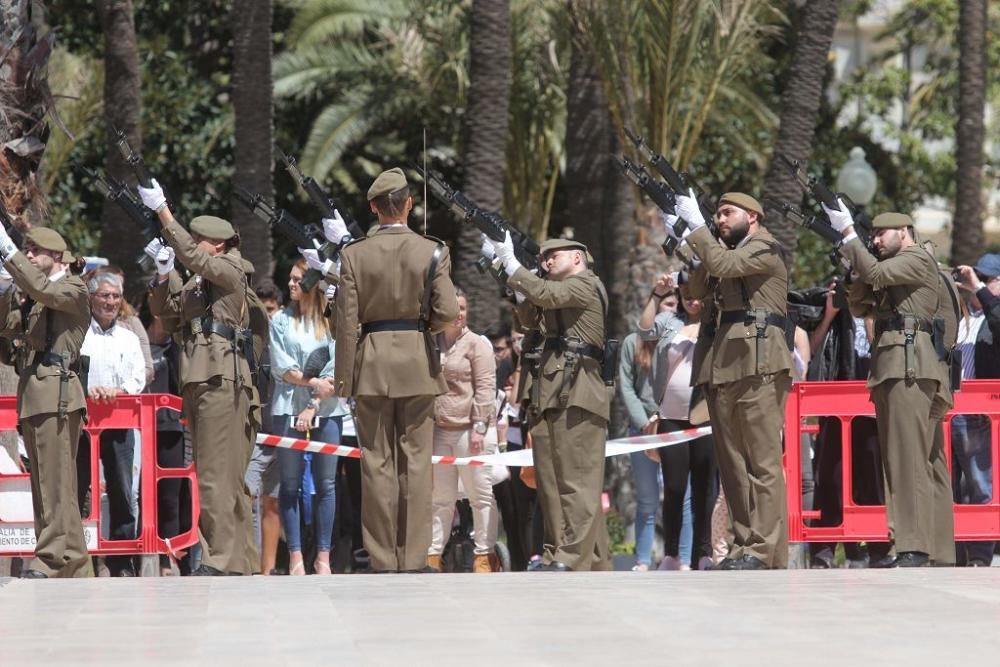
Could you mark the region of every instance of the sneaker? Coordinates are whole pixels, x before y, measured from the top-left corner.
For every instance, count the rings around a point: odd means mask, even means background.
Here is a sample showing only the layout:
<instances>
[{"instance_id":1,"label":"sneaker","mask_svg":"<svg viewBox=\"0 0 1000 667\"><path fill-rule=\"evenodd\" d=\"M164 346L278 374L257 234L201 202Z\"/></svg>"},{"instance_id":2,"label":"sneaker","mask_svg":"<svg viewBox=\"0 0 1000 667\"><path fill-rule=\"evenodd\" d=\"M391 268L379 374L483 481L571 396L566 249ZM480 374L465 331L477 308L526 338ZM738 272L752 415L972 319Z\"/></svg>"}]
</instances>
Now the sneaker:
<instances>
[{"instance_id":1,"label":"sneaker","mask_svg":"<svg viewBox=\"0 0 1000 667\"><path fill-rule=\"evenodd\" d=\"M677 557L666 555L661 561L658 568L659 570L674 571L678 571L682 569L681 563Z\"/></svg>"},{"instance_id":2,"label":"sneaker","mask_svg":"<svg viewBox=\"0 0 1000 667\"><path fill-rule=\"evenodd\" d=\"M705 556L700 558L698 562L698 570L709 570L713 569L714 565L714 561L709 556Z\"/></svg>"},{"instance_id":3,"label":"sneaker","mask_svg":"<svg viewBox=\"0 0 1000 667\"><path fill-rule=\"evenodd\" d=\"M631 571L636 572L644 572L649 570L649 565L645 563L638 563L631 568Z\"/></svg>"}]
</instances>

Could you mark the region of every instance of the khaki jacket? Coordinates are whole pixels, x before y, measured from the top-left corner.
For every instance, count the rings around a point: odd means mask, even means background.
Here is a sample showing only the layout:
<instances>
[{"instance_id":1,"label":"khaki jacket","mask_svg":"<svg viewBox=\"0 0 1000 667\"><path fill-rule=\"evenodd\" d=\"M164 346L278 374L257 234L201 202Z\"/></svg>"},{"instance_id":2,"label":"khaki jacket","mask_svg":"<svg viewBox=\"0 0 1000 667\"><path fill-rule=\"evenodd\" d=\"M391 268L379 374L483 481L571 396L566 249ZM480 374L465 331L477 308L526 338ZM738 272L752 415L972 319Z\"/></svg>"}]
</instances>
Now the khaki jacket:
<instances>
[{"instance_id":1,"label":"khaki jacket","mask_svg":"<svg viewBox=\"0 0 1000 667\"><path fill-rule=\"evenodd\" d=\"M336 355L334 372L337 394L342 397L375 396L394 398L422 395L438 395L448 391L438 364L428 333L413 330L376 332L360 337L360 327L363 323L399 319L418 319L431 257L440 243L424 237L405 227L386 227L367 237L353 242L343 249L335 315ZM444 246L432 282L429 319L430 334L437 334L458 317L458 305L454 286L450 277L450 255Z\"/></svg>"},{"instance_id":2,"label":"khaki jacket","mask_svg":"<svg viewBox=\"0 0 1000 667\"><path fill-rule=\"evenodd\" d=\"M604 289L598 277L588 269L559 281L540 278L522 267L509 278L508 285L523 294L529 302L535 306L535 317L519 318L522 327L535 328L542 326L549 336L558 335L560 318L567 336L579 338L583 343L603 347L605 342L605 315L599 291ZM540 363L538 410L579 407L608 420L612 393L602 380L599 360L587 356L579 355L579 369L569 388L567 404L561 406L559 399L562 390L565 356L557 350L543 351Z\"/></svg>"},{"instance_id":3,"label":"khaki jacket","mask_svg":"<svg viewBox=\"0 0 1000 667\"><path fill-rule=\"evenodd\" d=\"M151 287L149 304L152 314L160 317L166 329L180 340L182 352L180 374L181 391L188 383L200 383L218 377L252 387L248 362L242 352L235 354L232 342L220 335L199 330L201 320L207 317L237 329L246 329L250 321L250 309L247 301L249 288L239 251L233 248L224 254L213 256L198 247L188 232L175 221L164 227L164 238L177 254L177 259L194 274L185 284L176 271L170 273L167 280Z\"/></svg>"},{"instance_id":4,"label":"khaki jacket","mask_svg":"<svg viewBox=\"0 0 1000 667\"><path fill-rule=\"evenodd\" d=\"M729 311L746 312L748 304L750 309L763 309L771 313L787 316L788 273L779 244L763 226L736 249L728 249L720 245L705 226L689 234L687 241L699 256L707 273L719 280L714 292L716 306L720 314ZM750 376L771 374L792 369L792 360L783 328L768 324L760 359L757 358L756 327L742 322L718 324L712 347L710 372L711 384L718 385L737 381Z\"/></svg>"},{"instance_id":5,"label":"khaki jacket","mask_svg":"<svg viewBox=\"0 0 1000 667\"><path fill-rule=\"evenodd\" d=\"M32 363L34 353L46 351L67 356L70 364L76 364L91 318L88 291L82 280L77 276L67 273L55 281L51 281L28 261L22 253L16 252L5 264L17 286L35 302L28 314L26 333L23 340L25 366L20 374L17 392L18 411L21 419L43 414L55 414L59 411L61 372L58 366ZM23 331L21 314L14 290L9 290L7 294L0 296L0 319L3 323L2 336L10 338L20 337ZM87 409L83 386L74 372L63 389L63 398L67 412ZM47 351L46 340L51 340L51 346ZM51 331L47 331L47 324L51 324Z\"/></svg>"},{"instance_id":6,"label":"khaki jacket","mask_svg":"<svg viewBox=\"0 0 1000 667\"><path fill-rule=\"evenodd\" d=\"M934 259L917 244L903 249L893 257L878 261L857 238L841 246L840 253L848 259L853 269L859 276L848 292L850 312L857 317L872 315L876 320L893 318L897 313L911 315L931 322L940 308L940 300L949 298L941 290L938 268ZM877 334L872 345L871 365L867 387L873 387L889 379L906 379L905 338L903 331L888 330ZM945 382L944 367L937 355L931 334L919 330L915 337L913 355L915 378Z\"/></svg>"}]
</instances>

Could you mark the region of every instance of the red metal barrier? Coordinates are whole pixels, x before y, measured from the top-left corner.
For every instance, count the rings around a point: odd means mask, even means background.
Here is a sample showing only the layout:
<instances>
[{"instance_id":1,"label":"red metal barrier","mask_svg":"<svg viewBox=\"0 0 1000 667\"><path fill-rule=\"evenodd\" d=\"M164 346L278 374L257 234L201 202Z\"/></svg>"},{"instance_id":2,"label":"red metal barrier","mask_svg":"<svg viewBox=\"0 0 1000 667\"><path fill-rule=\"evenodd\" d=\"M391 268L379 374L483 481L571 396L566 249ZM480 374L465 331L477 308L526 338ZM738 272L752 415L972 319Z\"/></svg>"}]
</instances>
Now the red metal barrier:
<instances>
[{"instance_id":1,"label":"red metal barrier","mask_svg":"<svg viewBox=\"0 0 1000 667\"><path fill-rule=\"evenodd\" d=\"M789 539L794 542L887 541L887 520L885 506L855 505L851 476L852 458L850 420L859 416L874 416L875 412L864 382L805 382L793 384L786 407L785 442L785 463L788 505ZM963 381L961 392L955 393L955 407L944 419L945 452L951 466L951 417L956 414L987 415L991 422L991 440L993 495L989 503L978 505L958 504L954 505L955 539L961 541L1000 539L1000 503L997 498L1000 483L1000 382L993 380ZM843 522L838 526L808 526L806 521L820 518L820 512L802 509L802 501L800 437L805 433L816 433L816 417L835 417L841 420L843 462L842 471Z\"/></svg>"},{"instance_id":2,"label":"red metal barrier","mask_svg":"<svg viewBox=\"0 0 1000 667\"><path fill-rule=\"evenodd\" d=\"M88 402L88 423L84 428L91 436L91 481L92 497L90 515L83 519L88 550L92 555L165 554L189 547L198 541L197 525L200 507L196 474L193 465L182 468L161 468L156 459L157 411L161 409L181 411L181 399L177 396L162 394L121 395L112 403ZM137 538L132 540L112 540L103 538L100 531L99 434L106 429L139 429L141 438L140 501L140 523ZM192 529L166 540L158 535L157 485L159 481L176 478L189 479L192 504ZM22 516L11 522L0 514L0 556L32 556L34 547L34 532L29 510L26 522ZM5 493L23 495L26 489L30 492L30 476L26 474L0 475L0 501ZM14 396L0 396L0 431L15 430L17 423L16 401ZM5 505L0 503L1 513Z\"/></svg>"}]
</instances>

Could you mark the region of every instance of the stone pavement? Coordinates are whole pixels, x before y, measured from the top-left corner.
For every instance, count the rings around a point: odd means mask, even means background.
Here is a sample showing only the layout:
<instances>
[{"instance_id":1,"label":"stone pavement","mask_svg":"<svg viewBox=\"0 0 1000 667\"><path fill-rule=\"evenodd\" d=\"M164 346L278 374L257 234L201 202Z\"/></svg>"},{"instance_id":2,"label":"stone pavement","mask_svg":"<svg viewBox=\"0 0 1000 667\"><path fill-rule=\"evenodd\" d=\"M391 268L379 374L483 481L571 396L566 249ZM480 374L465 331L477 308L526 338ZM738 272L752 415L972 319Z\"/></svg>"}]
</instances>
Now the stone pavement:
<instances>
[{"instance_id":1,"label":"stone pavement","mask_svg":"<svg viewBox=\"0 0 1000 667\"><path fill-rule=\"evenodd\" d=\"M994 665L1000 655L1000 568L979 569L853 570L750 572L528 573L489 575L342 575L330 577L162 578L25 581L0 578L0 665L236 665L240 667L293 665L520 666L549 665L809 665Z\"/></svg>"}]
</instances>

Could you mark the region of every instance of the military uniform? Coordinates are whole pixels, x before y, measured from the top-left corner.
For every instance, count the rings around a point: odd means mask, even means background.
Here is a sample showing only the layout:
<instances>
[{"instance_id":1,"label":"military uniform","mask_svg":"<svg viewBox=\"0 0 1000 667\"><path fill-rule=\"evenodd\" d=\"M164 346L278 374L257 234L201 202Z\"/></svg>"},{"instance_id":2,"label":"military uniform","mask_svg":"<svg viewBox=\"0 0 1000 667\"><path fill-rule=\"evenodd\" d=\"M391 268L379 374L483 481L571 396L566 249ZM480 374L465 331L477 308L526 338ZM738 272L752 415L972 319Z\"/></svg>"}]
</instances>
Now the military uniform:
<instances>
[{"instance_id":1,"label":"military uniform","mask_svg":"<svg viewBox=\"0 0 1000 667\"><path fill-rule=\"evenodd\" d=\"M197 472L201 507L199 522L203 552L202 564L220 573L252 574L257 557L252 538L253 523L250 493L243 479L260 425L259 397L253 383L247 354L253 347L254 336L250 330L249 288L240 253L235 247L215 256L198 247L189 233L174 220L163 226L164 238L175 251L178 258L194 275L184 284L176 271L150 289L151 313L160 317L166 329L181 340L180 380L184 414L192 440L194 461ZM207 239L228 240L236 234L229 222L208 215L193 219L190 230Z\"/></svg>"},{"instance_id":2,"label":"military uniform","mask_svg":"<svg viewBox=\"0 0 1000 667\"><path fill-rule=\"evenodd\" d=\"M440 370L440 359L431 337L458 317L458 303L451 279L449 253L443 244L414 233L403 224L383 226L367 238L354 241L343 249L335 313L336 335L335 382L338 396L356 399L355 420L362 451L362 519L364 543L375 571L418 571L424 567L430 542L432 473L431 468L434 398L448 391ZM394 169L380 175L368 192L368 200L408 187L401 171ZM420 313L433 256L436 263L431 281L428 311Z\"/></svg>"},{"instance_id":3,"label":"military uniform","mask_svg":"<svg viewBox=\"0 0 1000 667\"><path fill-rule=\"evenodd\" d=\"M86 399L79 375L80 351L90 320L89 294L82 280L67 270L55 278L43 274L19 251L4 258L6 268L25 297L24 304L19 304L13 289L0 296L0 318L4 323L2 336L19 339L17 396L19 422L31 466L31 484L36 542L35 553L29 572L50 577L79 577L87 575L87 554L77 497L76 458L81 429L86 417ZM47 250L66 253L66 243L55 231L36 227L25 236L26 242Z\"/></svg>"},{"instance_id":4,"label":"military uniform","mask_svg":"<svg viewBox=\"0 0 1000 667\"><path fill-rule=\"evenodd\" d=\"M705 271L717 280L713 295L701 292L693 282L688 293L694 298L714 297L718 315L711 351L694 381L702 380L706 371L712 388L710 408L719 471L733 526L733 542L728 555L730 562L746 562L751 557L772 568L787 567L787 510L782 453L785 402L790 388L792 363L787 334L789 327L786 313L788 276L781 246L763 226L732 249L725 249L704 225L687 236L687 242L700 257ZM741 193L728 193L719 200L763 216L759 202Z\"/></svg>"},{"instance_id":5,"label":"military uniform","mask_svg":"<svg viewBox=\"0 0 1000 667\"><path fill-rule=\"evenodd\" d=\"M530 318L543 327L547 337L541 359L537 386L532 388L532 402L541 416L547 438L536 440L534 450L537 486L545 512L555 511L554 494L559 497L559 516L551 529L554 549L545 551L546 564L558 562L573 570L608 569L607 528L601 505L604 475L604 459L611 394L601 375L601 355L605 342L606 291L598 278L589 268L558 281L538 277L524 268L518 268L508 280L508 286L522 294L536 308L536 317ZM558 250L587 249L578 242L555 239L542 244L542 255Z\"/></svg>"},{"instance_id":6,"label":"military uniform","mask_svg":"<svg viewBox=\"0 0 1000 667\"><path fill-rule=\"evenodd\" d=\"M871 314L876 318L868 386L874 403L887 490L887 508L897 554L916 552L948 559L947 550L935 544L936 514L934 472L943 466L943 434L937 443L934 433L951 400L950 391L942 391L947 382L946 369L935 347L934 320L944 299L950 298L943 290L936 262L927 252L916 244L900 249L896 255L878 261L855 238L842 245L840 249L860 278L848 293L852 315L860 317ZM873 228L900 228L913 225L909 216L889 213L876 216ZM953 546L949 561L955 560ZM948 499L950 512L950 485Z\"/></svg>"}]
</instances>

